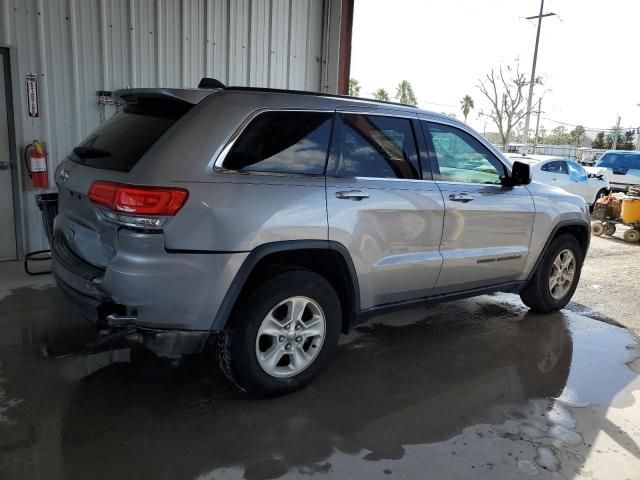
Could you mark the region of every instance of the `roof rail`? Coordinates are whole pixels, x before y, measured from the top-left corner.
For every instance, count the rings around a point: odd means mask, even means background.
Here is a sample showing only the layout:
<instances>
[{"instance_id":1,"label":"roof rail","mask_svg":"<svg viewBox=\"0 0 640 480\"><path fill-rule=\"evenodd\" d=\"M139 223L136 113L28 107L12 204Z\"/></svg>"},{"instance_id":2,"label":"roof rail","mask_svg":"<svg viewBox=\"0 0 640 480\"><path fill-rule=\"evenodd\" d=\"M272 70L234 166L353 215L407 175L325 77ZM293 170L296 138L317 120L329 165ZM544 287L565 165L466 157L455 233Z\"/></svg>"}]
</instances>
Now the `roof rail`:
<instances>
[{"instance_id":1,"label":"roof rail","mask_svg":"<svg viewBox=\"0 0 640 480\"><path fill-rule=\"evenodd\" d=\"M346 100L352 100L377 103L385 105L398 106L414 108L418 108L417 106L395 102L391 102L373 99L354 97L346 95L331 94L318 92L307 91L301 90L281 89L257 87L228 86L223 88L224 90L235 91L240 91L274 93L281 93L313 96L335 98Z\"/></svg>"}]
</instances>

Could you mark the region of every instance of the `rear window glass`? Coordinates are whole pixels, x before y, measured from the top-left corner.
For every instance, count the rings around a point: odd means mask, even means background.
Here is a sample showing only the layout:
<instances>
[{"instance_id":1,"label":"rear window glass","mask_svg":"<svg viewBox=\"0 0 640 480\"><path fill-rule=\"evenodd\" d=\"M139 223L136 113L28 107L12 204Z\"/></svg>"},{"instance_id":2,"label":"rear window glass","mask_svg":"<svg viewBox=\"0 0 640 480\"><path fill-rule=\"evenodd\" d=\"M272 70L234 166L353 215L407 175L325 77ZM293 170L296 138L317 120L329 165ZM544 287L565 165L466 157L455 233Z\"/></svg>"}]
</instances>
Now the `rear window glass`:
<instances>
[{"instance_id":1,"label":"rear window glass","mask_svg":"<svg viewBox=\"0 0 640 480\"><path fill-rule=\"evenodd\" d=\"M596 167L604 167L613 169L630 170L640 170L640 154L606 153L598 160Z\"/></svg>"},{"instance_id":2,"label":"rear window glass","mask_svg":"<svg viewBox=\"0 0 640 480\"><path fill-rule=\"evenodd\" d=\"M141 99L135 104L126 106L124 110L114 115L86 138L78 147L74 148L69 157L72 161L95 168L125 172L130 171L140 159L180 117L193 106L182 102L168 100L146 99Z\"/></svg>"},{"instance_id":3,"label":"rear window glass","mask_svg":"<svg viewBox=\"0 0 640 480\"><path fill-rule=\"evenodd\" d=\"M309 174L316 175L324 173L332 121L333 113L317 112L279 111L277 112L266 112L259 115L249 124L228 153L223 164L224 168L235 170L275 173Z\"/></svg>"}]
</instances>

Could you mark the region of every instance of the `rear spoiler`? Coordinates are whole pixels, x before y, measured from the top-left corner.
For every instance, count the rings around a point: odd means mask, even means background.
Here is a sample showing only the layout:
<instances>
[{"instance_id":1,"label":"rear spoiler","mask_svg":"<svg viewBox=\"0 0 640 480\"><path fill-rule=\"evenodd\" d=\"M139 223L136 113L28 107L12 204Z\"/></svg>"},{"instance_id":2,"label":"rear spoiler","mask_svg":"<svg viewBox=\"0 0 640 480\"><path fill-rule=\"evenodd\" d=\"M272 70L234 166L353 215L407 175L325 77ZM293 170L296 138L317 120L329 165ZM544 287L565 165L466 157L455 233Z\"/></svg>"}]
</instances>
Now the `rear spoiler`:
<instances>
[{"instance_id":1,"label":"rear spoiler","mask_svg":"<svg viewBox=\"0 0 640 480\"><path fill-rule=\"evenodd\" d=\"M114 100L119 103L136 103L139 98L154 98L180 101L188 104L195 105L217 90L187 89L161 88L138 88L136 89L124 89L118 90L113 93Z\"/></svg>"}]
</instances>

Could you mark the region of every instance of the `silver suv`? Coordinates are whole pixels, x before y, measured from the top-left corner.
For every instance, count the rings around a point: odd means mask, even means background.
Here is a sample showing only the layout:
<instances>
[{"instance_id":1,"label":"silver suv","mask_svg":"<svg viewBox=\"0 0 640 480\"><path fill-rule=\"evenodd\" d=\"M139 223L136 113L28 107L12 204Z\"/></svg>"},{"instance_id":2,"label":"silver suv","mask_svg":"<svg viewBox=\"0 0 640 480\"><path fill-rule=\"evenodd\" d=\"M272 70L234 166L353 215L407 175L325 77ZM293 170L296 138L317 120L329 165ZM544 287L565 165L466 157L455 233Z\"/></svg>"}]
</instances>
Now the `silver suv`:
<instances>
[{"instance_id":1,"label":"silver suv","mask_svg":"<svg viewBox=\"0 0 640 480\"><path fill-rule=\"evenodd\" d=\"M499 291L519 293L524 303L537 312L550 312L565 307L575 290L589 242L588 209L583 199L547 185L531 183L527 164L509 162L483 138L460 121L407 106L313 93L244 88L223 88L211 90L133 89L116 92L122 110L86 138L58 168L56 175L60 201L53 242L54 272L59 285L97 324L102 334L125 336L168 358L199 351L213 338L221 368L239 388L259 395L276 395L303 387L327 364L341 333L379 313Z\"/></svg>"}]
</instances>

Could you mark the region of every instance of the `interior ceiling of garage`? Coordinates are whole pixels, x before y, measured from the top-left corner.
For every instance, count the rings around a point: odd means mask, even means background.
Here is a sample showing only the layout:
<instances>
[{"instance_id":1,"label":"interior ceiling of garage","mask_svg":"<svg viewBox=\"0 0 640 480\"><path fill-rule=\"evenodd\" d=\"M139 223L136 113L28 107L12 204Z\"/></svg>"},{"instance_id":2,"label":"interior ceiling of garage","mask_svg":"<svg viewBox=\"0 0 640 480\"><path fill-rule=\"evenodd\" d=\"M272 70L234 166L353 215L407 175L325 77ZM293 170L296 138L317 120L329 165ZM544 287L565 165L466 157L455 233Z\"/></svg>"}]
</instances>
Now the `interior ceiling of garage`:
<instances>
[{"instance_id":1,"label":"interior ceiling of garage","mask_svg":"<svg viewBox=\"0 0 640 480\"><path fill-rule=\"evenodd\" d=\"M214 77L229 85L257 86L335 92L337 87L341 0L0 0L0 45L15 47L14 94L18 97L16 119L19 134L18 145L20 152L33 138L47 142L50 172L81 139L99 124L102 118L97 102L96 91L149 86L196 87L201 77ZM22 194L23 228L27 250L46 248L46 244L32 192L28 191ZM24 80L26 73L39 75L40 119L29 119L24 110L26 105Z\"/></svg>"}]
</instances>

